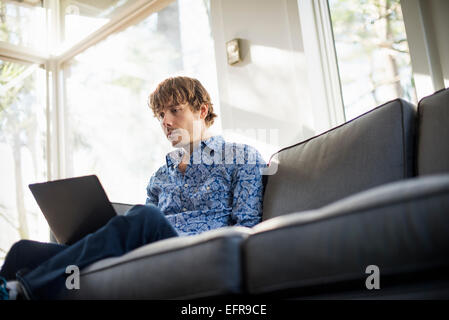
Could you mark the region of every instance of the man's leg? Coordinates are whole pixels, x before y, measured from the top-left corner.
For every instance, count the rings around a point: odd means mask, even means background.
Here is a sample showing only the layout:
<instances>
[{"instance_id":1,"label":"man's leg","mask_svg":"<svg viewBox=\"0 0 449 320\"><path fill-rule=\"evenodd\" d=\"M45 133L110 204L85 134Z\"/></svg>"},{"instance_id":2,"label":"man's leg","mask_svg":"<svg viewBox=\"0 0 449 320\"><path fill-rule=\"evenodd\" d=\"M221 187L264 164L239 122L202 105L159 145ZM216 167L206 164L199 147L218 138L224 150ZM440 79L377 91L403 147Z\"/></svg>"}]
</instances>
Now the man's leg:
<instances>
[{"instance_id":1,"label":"man's leg","mask_svg":"<svg viewBox=\"0 0 449 320\"><path fill-rule=\"evenodd\" d=\"M178 236L178 234L157 207L140 205L132 207L125 216L118 216L113 218L104 226L95 232L88 235L43 263L39 267L24 275L17 275L17 278L25 289L30 298L35 299L54 299L64 287L67 274L65 272L68 265L75 265L80 269L92 263L107 257L118 256L122 255L136 248L152 242L172 237Z\"/></svg>"},{"instance_id":2,"label":"man's leg","mask_svg":"<svg viewBox=\"0 0 449 320\"><path fill-rule=\"evenodd\" d=\"M47 243L29 240L20 240L11 247L7 254L3 265L0 271L0 276L5 278L7 280L15 280L17 272L21 269L27 269L32 270L48 259L65 249L68 246L55 243Z\"/></svg>"}]
</instances>

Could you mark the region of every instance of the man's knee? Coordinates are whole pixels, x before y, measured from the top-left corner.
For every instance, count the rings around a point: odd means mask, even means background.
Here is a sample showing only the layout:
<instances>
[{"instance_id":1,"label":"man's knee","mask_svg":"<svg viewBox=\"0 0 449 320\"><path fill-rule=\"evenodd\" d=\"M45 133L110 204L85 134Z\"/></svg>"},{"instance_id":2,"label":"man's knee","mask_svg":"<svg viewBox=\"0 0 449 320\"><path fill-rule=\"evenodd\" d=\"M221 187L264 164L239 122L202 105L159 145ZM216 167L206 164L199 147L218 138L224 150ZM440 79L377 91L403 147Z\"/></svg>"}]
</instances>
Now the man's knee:
<instances>
[{"instance_id":1,"label":"man's knee","mask_svg":"<svg viewBox=\"0 0 449 320\"><path fill-rule=\"evenodd\" d=\"M136 205L129 210L125 216L120 216L123 220L134 225L136 222L136 224L145 228L149 227L157 229L160 228L168 228L173 229L163 213L161 212L159 208L153 205ZM117 217L114 219L118 219Z\"/></svg>"},{"instance_id":2,"label":"man's knee","mask_svg":"<svg viewBox=\"0 0 449 320\"><path fill-rule=\"evenodd\" d=\"M16 254L22 250L26 248L28 248L32 246L34 241L30 240L22 239L13 244L10 249L9 252L9 254Z\"/></svg>"},{"instance_id":3,"label":"man's knee","mask_svg":"<svg viewBox=\"0 0 449 320\"><path fill-rule=\"evenodd\" d=\"M10 250L23 248L24 247L28 247L32 246L32 245L34 241L25 239L21 239L13 244Z\"/></svg>"},{"instance_id":4,"label":"man's knee","mask_svg":"<svg viewBox=\"0 0 449 320\"><path fill-rule=\"evenodd\" d=\"M152 205L135 205L127 212L126 216L137 216L143 219L146 219L150 217L161 216L162 216L162 214L159 209L159 208Z\"/></svg>"}]
</instances>

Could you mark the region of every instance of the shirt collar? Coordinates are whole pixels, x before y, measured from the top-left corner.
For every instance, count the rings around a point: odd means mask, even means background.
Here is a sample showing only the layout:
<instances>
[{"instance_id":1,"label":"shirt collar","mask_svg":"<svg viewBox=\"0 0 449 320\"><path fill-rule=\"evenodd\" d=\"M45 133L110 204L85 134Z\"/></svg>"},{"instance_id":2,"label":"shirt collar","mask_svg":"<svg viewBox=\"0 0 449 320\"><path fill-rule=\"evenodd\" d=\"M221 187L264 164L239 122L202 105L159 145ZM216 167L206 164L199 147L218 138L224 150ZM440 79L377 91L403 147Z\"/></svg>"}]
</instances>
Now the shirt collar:
<instances>
[{"instance_id":1,"label":"shirt collar","mask_svg":"<svg viewBox=\"0 0 449 320\"><path fill-rule=\"evenodd\" d=\"M213 136L201 141L200 148L195 148L193 152L197 152L201 149L201 153L205 148L212 150L221 152L224 141L223 137L219 135ZM181 148L176 149L170 152L166 155L166 163L167 167L177 167L181 161L185 152L185 150Z\"/></svg>"}]
</instances>

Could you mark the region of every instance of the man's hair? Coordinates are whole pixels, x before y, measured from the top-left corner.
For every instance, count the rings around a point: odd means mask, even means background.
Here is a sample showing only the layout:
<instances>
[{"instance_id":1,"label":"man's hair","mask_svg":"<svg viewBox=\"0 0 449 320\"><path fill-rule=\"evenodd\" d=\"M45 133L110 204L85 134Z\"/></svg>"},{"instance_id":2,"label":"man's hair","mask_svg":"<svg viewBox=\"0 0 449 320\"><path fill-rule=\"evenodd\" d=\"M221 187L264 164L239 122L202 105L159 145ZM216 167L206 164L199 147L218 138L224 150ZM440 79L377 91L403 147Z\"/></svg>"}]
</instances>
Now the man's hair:
<instances>
[{"instance_id":1,"label":"man's hair","mask_svg":"<svg viewBox=\"0 0 449 320\"><path fill-rule=\"evenodd\" d=\"M211 102L210 96L199 80L192 78L179 76L169 78L161 82L157 87L154 92L151 93L149 99L149 106L152 110L155 116L158 117L159 113L165 109L174 106L187 103L193 108L193 112L200 110L202 104L206 104L208 107L208 113L205 119L205 122L208 127L212 125L215 117L218 117L213 111L213 105Z\"/></svg>"}]
</instances>

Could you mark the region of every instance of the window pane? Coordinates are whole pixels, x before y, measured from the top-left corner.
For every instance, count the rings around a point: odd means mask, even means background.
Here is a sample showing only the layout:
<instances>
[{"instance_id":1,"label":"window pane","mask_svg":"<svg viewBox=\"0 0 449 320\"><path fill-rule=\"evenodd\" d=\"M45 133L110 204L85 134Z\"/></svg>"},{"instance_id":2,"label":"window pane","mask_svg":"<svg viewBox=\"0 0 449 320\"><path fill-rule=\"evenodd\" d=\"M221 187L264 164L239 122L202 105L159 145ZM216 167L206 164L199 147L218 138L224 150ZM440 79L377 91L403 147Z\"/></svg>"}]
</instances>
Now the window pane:
<instances>
[{"instance_id":1,"label":"window pane","mask_svg":"<svg viewBox=\"0 0 449 320\"><path fill-rule=\"evenodd\" d=\"M49 231L48 226L34 198L28 188L28 184L47 180L46 163L46 123L45 100L46 87L45 71L36 65L24 65L0 60L0 199L0 264L2 264L6 252L14 242L20 239L30 239L42 241L49 241Z\"/></svg>"},{"instance_id":2,"label":"window pane","mask_svg":"<svg viewBox=\"0 0 449 320\"><path fill-rule=\"evenodd\" d=\"M121 12L135 1L123 0L63 0L60 1L61 19L61 24L64 45L73 44L95 31L110 21L110 19Z\"/></svg>"},{"instance_id":3,"label":"window pane","mask_svg":"<svg viewBox=\"0 0 449 320\"><path fill-rule=\"evenodd\" d=\"M44 1L38 0L30 0L18 1L10 0L8 1L0 0L0 41L4 41L16 45L28 46L42 49L45 48L46 38L45 26L46 20L46 15L45 10L42 6Z\"/></svg>"},{"instance_id":4,"label":"window pane","mask_svg":"<svg viewBox=\"0 0 449 320\"><path fill-rule=\"evenodd\" d=\"M74 58L65 69L67 98L67 176L76 176L90 174L98 174L111 202L144 203L146 198L146 187L150 177L165 161L165 154L171 150L171 146L166 139L158 122L147 105L148 96L160 81L169 76L182 74L198 78L208 90L214 104L214 111L219 112L213 44L211 36L208 17L204 1L184 0L171 4L159 12L151 15L140 23L110 37Z\"/></svg>"},{"instance_id":5,"label":"window pane","mask_svg":"<svg viewBox=\"0 0 449 320\"><path fill-rule=\"evenodd\" d=\"M329 0L329 4L334 35L345 108L346 119L349 120L387 101L400 97L413 103L417 102L412 73L411 63L402 14L400 0Z\"/></svg>"}]
</instances>

